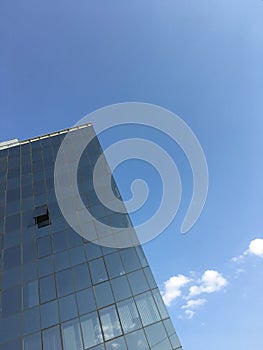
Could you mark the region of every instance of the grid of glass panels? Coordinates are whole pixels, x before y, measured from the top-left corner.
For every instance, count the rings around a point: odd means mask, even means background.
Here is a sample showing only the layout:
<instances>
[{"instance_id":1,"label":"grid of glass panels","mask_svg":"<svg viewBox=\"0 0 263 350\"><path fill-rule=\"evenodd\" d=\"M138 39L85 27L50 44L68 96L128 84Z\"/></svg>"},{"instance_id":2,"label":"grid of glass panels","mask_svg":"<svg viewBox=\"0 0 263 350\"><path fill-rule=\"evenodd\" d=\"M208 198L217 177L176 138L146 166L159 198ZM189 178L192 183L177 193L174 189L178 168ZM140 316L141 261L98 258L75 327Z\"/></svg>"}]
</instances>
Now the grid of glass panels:
<instances>
[{"instance_id":1,"label":"grid of glass panels","mask_svg":"<svg viewBox=\"0 0 263 350\"><path fill-rule=\"evenodd\" d=\"M58 207L54 191L53 176L55 157L64 135L53 136L0 151L0 334L0 350L67 350L152 349L157 350L182 349L141 247L125 249L115 249L103 247L87 241L72 230L63 217ZM129 218L123 214L117 215L109 211L99 203L92 186L92 169L102 150L96 137L83 154L79 169L79 188L86 205L96 217L103 221L111 220L120 225L130 225ZM51 225L39 228L35 225L33 214L35 207L47 205L50 213ZM83 133L84 129L73 132Z\"/></svg>"}]
</instances>

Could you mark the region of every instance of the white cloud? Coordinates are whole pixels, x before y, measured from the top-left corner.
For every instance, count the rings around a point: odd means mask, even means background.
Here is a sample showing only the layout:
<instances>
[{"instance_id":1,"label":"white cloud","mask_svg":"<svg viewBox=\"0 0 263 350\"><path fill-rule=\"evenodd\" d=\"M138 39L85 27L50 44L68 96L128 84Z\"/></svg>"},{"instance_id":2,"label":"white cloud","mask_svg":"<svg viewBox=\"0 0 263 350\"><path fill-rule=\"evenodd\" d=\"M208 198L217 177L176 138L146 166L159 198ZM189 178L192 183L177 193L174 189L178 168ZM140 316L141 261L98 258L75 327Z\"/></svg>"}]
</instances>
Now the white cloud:
<instances>
[{"instance_id":1,"label":"white cloud","mask_svg":"<svg viewBox=\"0 0 263 350\"><path fill-rule=\"evenodd\" d=\"M192 319L195 313L196 309L197 309L205 303L206 303L206 299L194 299L192 300L188 300L186 304L181 307L181 308L185 310L185 315L190 319Z\"/></svg>"},{"instance_id":2,"label":"white cloud","mask_svg":"<svg viewBox=\"0 0 263 350\"><path fill-rule=\"evenodd\" d=\"M164 301L167 306L170 306L172 302L173 301L180 296L181 296L182 292L181 289L191 281L191 279L183 275L179 275L177 276L173 276L164 283L165 290L162 292L162 296Z\"/></svg>"},{"instance_id":3,"label":"white cloud","mask_svg":"<svg viewBox=\"0 0 263 350\"><path fill-rule=\"evenodd\" d=\"M247 255L255 255L255 256L263 258L263 239L259 238L252 240L249 245L249 248L242 254L237 257L233 257L231 260L234 262L238 263L242 262Z\"/></svg>"},{"instance_id":4,"label":"white cloud","mask_svg":"<svg viewBox=\"0 0 263 350\"><path fill-rule=\"evenodd\" d=\"M228 284L227 280L222 276L222 274L217 271L213 270L208 270L206 271L205 271L201 278L198 282L198 285L191 286L189 290L189 295L190 297L199 295L203 293L211 293L219 291Z\"/></svg>"},{"instance_id":5,"label":"white cloud","mask_svg":"<svg viewBox=\"0 0 263 350\"><path fill-rule=\"evenodd\" d=\"M247 251L248 254L255 255L263 258L263 239L257 238L259 239L252 240L249 245L249 249Z\"/></svg>"}]
</instances>

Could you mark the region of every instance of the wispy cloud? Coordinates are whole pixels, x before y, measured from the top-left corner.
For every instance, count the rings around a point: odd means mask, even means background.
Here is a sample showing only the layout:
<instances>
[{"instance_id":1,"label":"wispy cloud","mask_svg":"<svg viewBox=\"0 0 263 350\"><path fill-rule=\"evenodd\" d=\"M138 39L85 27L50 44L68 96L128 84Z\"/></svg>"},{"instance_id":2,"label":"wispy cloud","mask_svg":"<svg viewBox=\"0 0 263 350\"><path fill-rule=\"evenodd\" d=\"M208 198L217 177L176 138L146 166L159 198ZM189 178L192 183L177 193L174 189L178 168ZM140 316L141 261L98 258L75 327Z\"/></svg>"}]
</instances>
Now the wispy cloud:
<instances>
[{"instance_id":1,"label":"wispy cloud","mask_svg":"<svg viewBox=\"0 0 263 350\"><path fill-rule=\"evenodd\" d=\"M233 257L232 260L234 262L242 262L247 255L251 255L263 258L263 239L259 238L252 240L249 244L249 246L247 250L243 253L240 255L236 257Z\"/></svg>"},{"instance_id":2,"label":"wispy cloud","mask_svg":"<svg viewBox=\"0 0 263 350\"><path fill-rule=\"evenodd\" d=\"M228 282L227 281L222 275L222 274L217 271L213 270L209 270L205 271L201 278L202 279L199 279L197 284L190 287L189 292L189 297L191 297L199 295L203 293L212 293L220 291L220 290L226 286Z\"/></svg>"},{"instance_id":3,"label":"wispy cloud","mask_svg":"<svg viewBox=\"0 0 263 350\"><path fill-rule=\"evenodd\" d=\"M191 279L183 275L179 275L177 276L173 276L167 280L164 284L164 291L162 291L162 296L164 301L167 306L170 306L171 304L174 300L182 295L182 288L188 284L191 280Z\"/></svg>"},{"instance_id":4,"label":"wispy cloud","mask_svg":"<svg viewBox=\"0 0 263 350\"><path fill-rule=\"evenodd\" d=\"M207 300L205 299L191 299L193 300L188 300L186 304L181 307L184 311L185 315L190 319L192 319L195 314L196 310L201 306L207 302Z\"/></svg>"}]
</instances>

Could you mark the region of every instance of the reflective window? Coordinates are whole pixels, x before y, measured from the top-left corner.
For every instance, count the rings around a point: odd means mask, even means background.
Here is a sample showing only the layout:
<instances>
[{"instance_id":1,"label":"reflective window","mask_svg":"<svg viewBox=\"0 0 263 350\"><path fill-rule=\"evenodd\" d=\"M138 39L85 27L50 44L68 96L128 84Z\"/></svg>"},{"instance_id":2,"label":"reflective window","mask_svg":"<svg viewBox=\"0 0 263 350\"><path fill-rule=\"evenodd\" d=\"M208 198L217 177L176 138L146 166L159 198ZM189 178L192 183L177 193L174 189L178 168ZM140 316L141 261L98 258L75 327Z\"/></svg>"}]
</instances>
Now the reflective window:
<instances>
[{"instance_id":1,"label":"reflective window","mask_svg":"<svg viewBox=\"0 0 263 350\"><path fill-rule=\"evenodd\" d=\"M42 333L43 341L43 350L62 350L60 335L59 327L57 326L56 326L43 331Z\"/></svg>"},{"instance_id":2,"label":"reflective window","mask_svg":"<svg viewBox=\"0 0 263 350\"><path fill-rule=\"evenodd\" d=\"M94 284L107 280L108 278L104 263L102 258L101 258L94 260L89 263L91 274L92 280Z\"/></svg>"},{"instance_id":3,"label":"reflective window","mask_svg":"<svg viewBox=\"0 0 263 350\"><path fill-rule=\"evenodd\" d=\"M30 309L24 311L22 315L22 322L23 330L23 334L27 334L39 331L40 327L40 319L39 308L37 307Z\"/></svg>"},{"instance_id":4,"label":"reflective window","mask_svg":"<svg viewBox=\"0 0 263 350\"><path fill-rule=\"evenodd\" d=\"M69 250L70 254L71 262L72 266L77 265L86 261L86 258L83 247L82 246L78 246L80 247L76 247Z\"/></svg>"},{"instance_id":5,"label":"reflective window","mask_svg":"<svg viewBox=\"0 0 263 350\"><path fill-rule=\"evenodd\" d=\"M32 240L25 244L23 244L23 263L25 263L34 260L36 257L36 244L35 240Z\"/></svg>"},{"instance_id":6,"label":"reflective window","mask_svg":"<svg viewBox=\"0 0 263 350\"><path fill-rule=\"evenodd\" d=\"M73 318L77 316L77 308L74 294L72 294L70 295L60 299L59 300L60 318L61 322L63 322Z\"/></svg>"},{"instance_id":7,"label":"reflective window","mask_svg":"<svg viewBox=\"0 0 263 350\"><path fill-rule=\"evenodd\" d=\"M21 339L16 339L15 341L9 342L9 343L2 346L1 345L1 350L22 350L22 348Z\"/></svg>"},{"instance_id":8,"label":"reflective window","mask_svg":"<svg viewBox=\"0 0 263 350\"><path fill-rule=\"evenodd\" d=\"M115 349L126 350L127 348L127 347L125 343L125 341L123 337L119 337L121 338L117 338L111 341L106 343L106 349L109 350L117 350Z\"/></svg>"},{"instance_id":9,"label":"reflective window","mask_svg":"<svg viewBox=\"0 0 263 350\"><path fill-rule=\"evenodd\" d=\"M113 304L113 306L108 307L99 311L102 327L103 332L105 341L109 340L122 334L122 333L119 321L116 310L116 308Z\"/></svg>"},{"instance_id":10,"label":"reflective window","mask_svg":"<svg viewBox=\"0 0 263 350\"><path fill-rule=\"evenodd\" d=\"M111 278L117 277L124 274L125 273L119 253L114 253L116 254L112 254L105 256L105 259L106 267L110 277Z\"/></svg>"},{"instance_id":11,"label":"reflective window","mask_svg":"<svg viewBox=\"0 0 263 350\"><path fill-rule=\"evenodd\" d=\"M153 289L157 287L157 286L152 273L149 267L148 267L144 269L143 270L146 276L147 281L151 289Z\"/></svg>"},{"instance_id":12,"label":"reflective window","mask_svg":"<svg viewBox=\"0 0 263 350\"><path fill-rule=\"evenodd\" d=\"M58 253L54 255L55 271L59 271L67 268L70 267L70 259L68 251L64 251L59 253Z\"/></svg>"},{"instance_id":13,"label":"reflective window","mask_svg":"<svg viewBox=\"0 0 263 350\"><path fill-rule=\"evenodd\" d=\"M38 257L41 257L46 256L51 254L51 241L49 236L45 236L47 237L40 238L37 240L38 250Z\"/></svg>"},{"instance_id":14,"label":"reflective window","mask_svg":"<svg viewBox=\"0 0 263 350\"><path fill-rule=\"evenodd\" d=\"M136 306L133 300L134 299L129 299L117 304L118 312L120 317L121 323L124 333L128 333L133 331L142 327L142 326Z\"/></svg>"},{"instance_id":15,"label":"reflective window","mask_svg":"<svg viewBox=\"0 0 263 350\"><path fill-rule=\"evenodd\" d=\"M172 344L172 347L176 349L180 347L181 347L181 345L176 333L173 325L170 319L167 319L163 321L165 328L168 335Z\"/></svg>"},{"instance_id":16,"label":"reflective window","mask_svg":"<svg viewBox=\"0 0 263 350\"><path fill-rule=\"evenodd\" d=\"M138 331L131 333L125 336L128 348L129 349L143 350L147 350L151 349L149 347L144 333L143 330L138 330Z\"/></svg>"},{"instance_id":17,"label":"reflective window","mask_svg":"<svg viewBox=\"0 0 263 350\"><path fill-rule=\"evenodd\" d=\"M4 254L4 268L7 269L20 265L20 246L17 246L13 247L5 249Z\"/></svg>"},{"instance_id":18,"label":"reflective window","mask_svg":"<svg viewBox=\"0 0 263 350\"><path fill-rule=\"evenodd\" d=\"M72 247L77 246L82 244L82 237L77 233L72 230L68 230L68 241L69 247Z\"/></svg>"},{"instance_id":19,"label":"reflective window","mask_svg":"<svg viewBox=\"0 0 263 350\"><path fill-rule=\"evenodd\" d=\"M146 326L152 323L154 323L160 320L160 318L156 305L150 292L148 292L143 294L136 297L135 298L135 299L140 316L142 320L143 326Z\"/></svg>"},{"instance_id":20,"label":"reflective window","mask_svg":"<svg viewBox=\"0 0 263 350\"><path fill-rule=\"evenodd\" d=\"M17 231L9 232L5 234L4 239L4 244L5 248L8 248L17 245L21 244L20 243L20 232L18 229Z\"/></svg>"},{"instance_id":21,"label":"reflective window","mask_svg":"<svg viewBox=\"0 0 263 350\"><path fill-rule=\"evenodd\" d=\"M134 295L139 294L149 289L145 276L142 270L138 270L128 275L128 279L130 283L132 291Z\"/></svg>"},{"instance_id":22,"label":"reflective window","mask_svg":"<svg viewBox=\"0 0 263 350\"><path fill-rule=\"evenodd\" d=\"M1 342L6 342L12 339L14 339L20 336L21 329L20 324L20 314L16 314L16 315L6 318L0 318L0 338Z\"/></svg>"},{"instance_id":23,"label":"reflective window","mask_svg":"<svg viewBox=\"0 0 263 350\"><path fill-rule=\"evenodd\" d=\"M43 303L47 302L56 298L56 291L55 284L54 275L49 275L49 276L41 278L40 281L40 299L41 303Z\"/></svg>"},{"instance_id":24,"label":"reflective window","mask_svg":"<svg viewBox=\"0 0 263 350\"><path fill-rule=\"evenodd\" d=\"M38 272L40 277L53 273L54 269L53 264L53 256L48 256L43 258L42 258L38 260Z\"/></svg>"},{"instance_id":25,"label":"reflective window","mask_svg":"<svg viewBox=\"0 0 263 350\"><path fill-rule=\"evenodd\" d=\"M2 289L9 289L7 288L13 287L19 284L20 284L20 267L18 267L13 269L5 271L2 272ZM1 242L1 237L0 240Z\"/></svg>"},{"instance_id":26,"label":"reflective window","mask_svg":"<svg viewBox=\"0 0 263 350\"><path fill-rule=\"evenodd\" d=\"M34 306L38 305L39 301L38 288L38 280L34 280L36 281L30 281L25 283L23 287L23 307L26 308L30 308Z\"/></svg>"},{"instance_id":27,"label":"reflective window","mask_svg":"<svg viewBox=\"0 0 263 350\"><path fill-rule=\"evenodd\" d=\"M102 254L101 247L99 245L92 243L89 243L85 244L85 249L88 260L91 260L102 256Z\"/></svg>"},{"instance_id":28,"label":"reflective window","mask_svg":"<svg viewBox=\"0 0 263 350\"><path fill-rule=\"evenodd\" d=\"M164 319L169 317L169 315L165 306L162 298L160 294L158 289L155 289L152 293L157 306L161 316Z\"/></svg>"},{"instance_id":29,"label":"reflective window","mask_svg":"<svg viewBox=\"0 0 263 350\"><path fill-rule=\"evenodd\" d=\"M23 350L42 350L41 337L40 333L36 333L36 334L31 335L24 338L23 339Z\"/></svg>"},{"instance_id":30,"label":"reflective window","mask_svg":"<svg viewBox=\"0 0 263 350\"><path fill-rule=\"evenodd\" d=\"M62 324L62 333L64 349L62 350L82 350L82 343L81 339L80 328L78 319L76 319ZM58 349L53 349L56 350Z\"/></svg>"},{"instance_id":31,"label":"reflective window","mask_svg":"<svg viewBox=\"0 0 263 350\"><path fill-rule=\"evenodd\" d=\"M69 269L62 271L56 273L56 279L57 283L58 295L59 297L64 296L68 294L70 294L74 292L73 281L72 271Z\"/></svg>"},{"instance_id":32,"label":"reflective window","mask_svg":"<svg viewBox=\"0 0 263 350\"><path fill-rule=\"evenodd\" d=\"M94 289L96 300L98 308L100 308L111 304L114 303L114 300L109 282L105 282L95 286Z\"/></svg>"},{"instance_id":33,"label":"reflective window","mask_svg":"<svg viewBox=\"0 0 263 350\"><path fill-rule=\"evenodd\" d=\"M116 301L119 301L128 298L132 296L131 290L129 285L128 280L126 276L121 276L123 277L116 278L112 280L111 281L112 288L114 295Z\"/></svg>"},{"instance_id":34,"label":"reflective window","mask_svg":"<svg viewBox=\"0 0 263 350\"><path fill-rule=\"evenodd\" d=\"M162 349L172 350L172 348L167 336L165 329L162 322L160 322L153 325L146 327L145 330L148 342L150 346L150 348L153 348L157 350L164 350Z\"/></svg>"},{"instance_id":35,"label":"reflective window","mask_svg":"<svg viewBox=\"0 0 263 350\"><path fill-rule=\"evenodd\" d=\"M35 261L33 261L31 262L26 264L22 266L22 276L23 282L29 281L37 278L37 265Z\"/></svg>"},{"instance_id":36,"label":"reflective window","mask_svg":"<svg viewBox=\"0 0 263 350\"><path fill-rule=\"evenodd\" d=\"M128 248L130 249L125 249L120 251L121 256L126 272L130 272L141 268L140 262L135 250Z\"/></svg>"},{"instance_id":37,"label":"reflective window","mask_svg":"<svg viewBox=\"0 0 263 350\"><path fill-rule=\"evenodd\" d=\"M143 267L149 266L148 265L145 255L141 246L139 245L140 246L136 246L136 248L135 248L137 252L142 268Z\"/></svg>"},{"instance_id":38,"label":"reflective window","mask_svg":"<svg viewBox=\"0 0 263 350\"><path fill-rule=\"evenodd\" d=\"M84 346L85 348L89 348L95 345L99 344L103 341L102 336L101 329L97 312L94 312L81 317L81 325L84 341Z\"/></svg>"},{"instance_id":39,"label":"reflective window","mask_svg":"<svg viewBox=\"0 0 263 350\"><path fill-rule=\"evenodd\" d=\"M74 279L75 289L78 290L84 289L90 287L91 285L91 280L90 275L88 270L88 266L86 263L74 267L72 268Z\"/></svg>"},{"instance_id":40,"label":"reflective window","mask_svg":"<svg viewBox=\"0 0 263 350\"><path fill-rule=\"evenodd\" d=\"M66 235L64 231L63 232L59 232L53 235L53 249L55 253L60 252L58 251L62 251L68 248L67 247Z\"/></svg>"},{"instance_id":41,"label":"reflective window","mask_svg":"<svg viewBox=\"0 0 263 350\"><path fill-rule=\"evenodd\" d=\"M47 328L56 324L59 322L58 318L58 314L57 301L55 300L44 304L42 304L40 309L41 311L41 318L42 328Z\"/></svg>"},{"instance_id":42,"label":"reflective window","mask_svg":"<svg viewBox=\"0 0 263 350\"><path fill-rule=\"evenodd\" d=\"M21 306L20 287L18 286L7 290L3 291L2 296L2 313L3 317L7 317L8 316L16 313L20 311Z\"/></svg>"},{"instance_id":43,"label":"reflective window","mask_svg":"<svg viewBox=\"0 0 263 350\"><path fill-rule=\"evenodd\" d=\"M89 288L89 289L81 291L76 294L78 307L79 313L81 315L96 310L95 298L94 297L93 293L92 288Z\"/></svg>"}]
</instances>

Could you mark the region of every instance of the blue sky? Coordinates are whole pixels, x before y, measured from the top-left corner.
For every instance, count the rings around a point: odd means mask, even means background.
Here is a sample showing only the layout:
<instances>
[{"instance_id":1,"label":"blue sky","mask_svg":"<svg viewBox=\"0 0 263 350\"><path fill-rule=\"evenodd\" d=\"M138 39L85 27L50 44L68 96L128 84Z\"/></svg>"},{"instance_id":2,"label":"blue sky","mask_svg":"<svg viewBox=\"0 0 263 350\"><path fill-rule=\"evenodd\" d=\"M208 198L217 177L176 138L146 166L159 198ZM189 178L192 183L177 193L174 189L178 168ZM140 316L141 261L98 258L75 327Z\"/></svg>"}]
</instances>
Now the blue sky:
<instances>
[{"instance_id":1,"label":"blue sky","mask_svg":"<svg viewBox=\"0 0 263 350\"><path fill-rule=\"evenodd\" d=\"M168 108L181 117L194 131L203 147L209 167L210 185L206 206L200 219L188 234L182 235L178 232L190 199L192 182L189 166L177 147L149 130L120 130L101 139L105 145L118 137L136 133L156 140L172 154L181 173L184 189L182 203L176 219L162 235L144 247L159 285L169 306L169 311L185 350L262 349L263 279L263 261L261 251L261 241L252 242L256 239L263 239L262 199L263 195L262 137L263 129L262 115L263 107L263 2L259 0L183 1L179 0L123 1L82 0L75 2L67 0L45 1L22 0L6 1L0 2L0 42L1 46L0 65L0 140L15 138L22 139L69 127L91 111L110 104L128 101L148 102ZM160 195L157 175L143 164L138 163L135 169L141 169L145 176L152 172L150 182L152 201L142 215L150 213ZM128 176L123 178L123 173L130 173L128 164L115 172L124 196L128 196ZM142 220L138 213L134 220Z\"/></svg>"}]
</instances>

